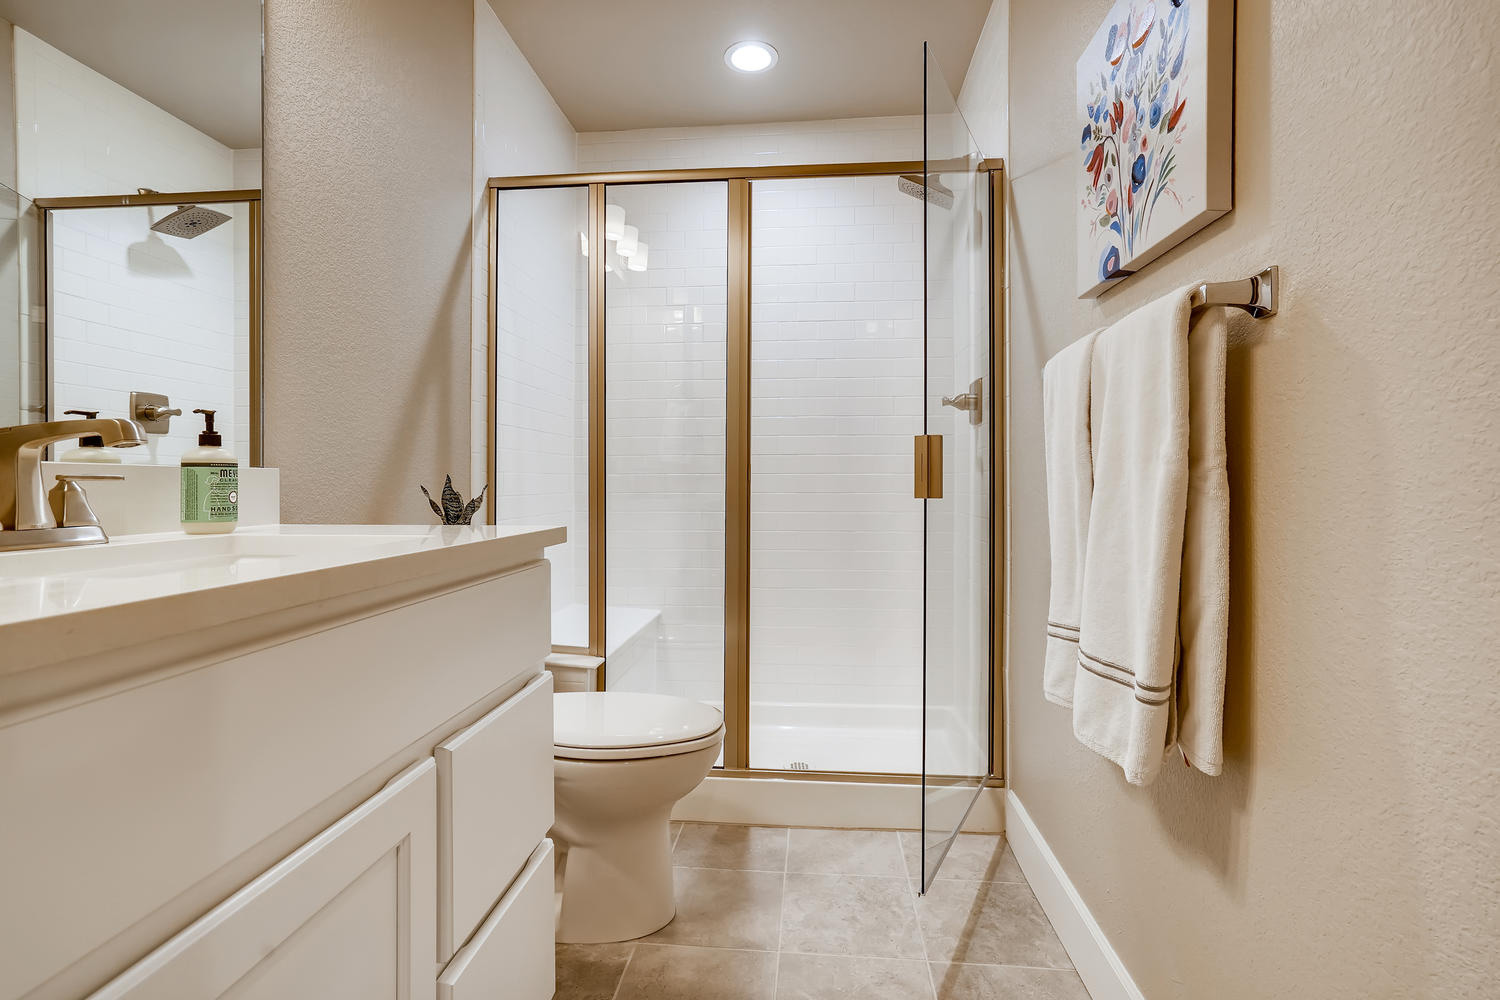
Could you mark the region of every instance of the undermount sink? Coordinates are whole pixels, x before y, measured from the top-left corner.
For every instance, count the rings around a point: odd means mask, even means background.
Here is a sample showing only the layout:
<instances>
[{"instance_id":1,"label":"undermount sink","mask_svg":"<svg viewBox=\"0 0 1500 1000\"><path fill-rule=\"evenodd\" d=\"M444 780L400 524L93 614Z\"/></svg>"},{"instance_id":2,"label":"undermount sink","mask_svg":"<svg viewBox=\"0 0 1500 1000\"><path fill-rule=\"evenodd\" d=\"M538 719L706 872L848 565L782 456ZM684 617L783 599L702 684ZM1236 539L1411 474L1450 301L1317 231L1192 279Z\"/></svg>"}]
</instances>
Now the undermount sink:
<instances>
[{"instance_id":1,"label":"undermount sink","mask_svg":"<svg viewBox=\"0 0 1500 1000\"><path fill-rule=\"evenodd\" d=\"M170 594L216 588L444 546L458 539L445 536L479 531L475 528L430 528L419 526L275 526L244 528L231 534L194 536L175 533L121 537L103 545L31 550L0 555L0 624L47 615L143 600Z\"/></svg>"}]
</instances>

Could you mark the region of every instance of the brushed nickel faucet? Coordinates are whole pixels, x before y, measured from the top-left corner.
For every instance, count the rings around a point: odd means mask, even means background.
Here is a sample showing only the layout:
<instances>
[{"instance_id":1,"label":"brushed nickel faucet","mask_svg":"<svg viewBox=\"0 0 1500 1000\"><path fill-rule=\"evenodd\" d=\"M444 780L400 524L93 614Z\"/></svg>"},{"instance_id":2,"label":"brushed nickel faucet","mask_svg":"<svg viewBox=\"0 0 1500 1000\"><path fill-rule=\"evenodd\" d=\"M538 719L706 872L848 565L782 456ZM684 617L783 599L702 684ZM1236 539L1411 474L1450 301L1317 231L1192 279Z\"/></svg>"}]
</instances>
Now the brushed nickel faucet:
<instances>
[{"instance_id":1,"label":"brushed nickel faucet","mask_svg":"<svg viewBox=\"0 0 1500 1000\"><path fill-rule=\"evenodd\" d=\"M0 550L103 543L108 540L76 482L83 478L120 478L116 477L64 477L56 517L44 491L41 464L47 444L87 436L98 436L107 447L132 447L146 443L142 427L133 420L104 418L56 421L0 428Z\"/></svg>"}]
</instances>

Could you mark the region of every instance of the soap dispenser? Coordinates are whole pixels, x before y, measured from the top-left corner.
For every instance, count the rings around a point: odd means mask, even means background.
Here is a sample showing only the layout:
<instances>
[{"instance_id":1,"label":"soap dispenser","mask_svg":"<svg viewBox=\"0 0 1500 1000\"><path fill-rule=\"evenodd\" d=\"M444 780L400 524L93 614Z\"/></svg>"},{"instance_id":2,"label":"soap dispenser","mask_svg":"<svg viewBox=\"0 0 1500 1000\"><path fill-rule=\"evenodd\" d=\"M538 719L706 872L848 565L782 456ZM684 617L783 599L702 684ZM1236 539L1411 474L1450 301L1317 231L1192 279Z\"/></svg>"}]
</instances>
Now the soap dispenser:
<instances>
[{"instance_id":1,"label":"soap dispenser","mask_svg":"<svg viewBox=\"0 0 1500 1000\"><path fill-rule=\"evenodd\" d=\"M62 462L110 464L122 464L122 459L118 449L105 447L102 437L94 435L80 437L77 446L58 455L56 460ZM76 415L90 420L97 419L99 411L77 410L66 410L64 415Z\"/></svg>"},{"instance_id":2,"label":"soap dispenser","mask_svg":"<svg viewBox=\"0 0 1500 1000\"><path fill-rule=\"evenodd\" d=\"M199 435L198 447L186 451L181 460L181 522L185 532L198 534L233 532L238 520L238 459L223 447L222 435L214 430L215 411L211 409L196 409L192 412L205 415L205 431Z\"/></svg>"}]
</instances>

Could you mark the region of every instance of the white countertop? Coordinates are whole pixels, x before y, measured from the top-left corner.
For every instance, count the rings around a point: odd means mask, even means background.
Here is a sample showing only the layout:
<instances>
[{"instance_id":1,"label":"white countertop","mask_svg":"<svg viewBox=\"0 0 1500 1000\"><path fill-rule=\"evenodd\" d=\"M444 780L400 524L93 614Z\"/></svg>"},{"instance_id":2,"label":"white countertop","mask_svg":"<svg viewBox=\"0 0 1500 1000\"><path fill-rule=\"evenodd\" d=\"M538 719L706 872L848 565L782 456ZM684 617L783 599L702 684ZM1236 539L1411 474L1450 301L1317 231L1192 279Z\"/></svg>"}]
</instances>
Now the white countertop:
<instances>
[{"instance_id":1,"label":"white countertop","mask_svg":"<svg viewBox=\"0 0 1500 1000\"><path fill-rule=\"evenodd\" d=\"M43 666L142 645L277 612L306 611L363 593L402 587L436 588L481 579L540 558L543 548L565 541L563 527L469 526L274 525L242 528L225 535L186 535L182 531L117 537L107 544L0 553L0 713L19 692L6 688L5 680Z\"/></svg>"}]
</instances>

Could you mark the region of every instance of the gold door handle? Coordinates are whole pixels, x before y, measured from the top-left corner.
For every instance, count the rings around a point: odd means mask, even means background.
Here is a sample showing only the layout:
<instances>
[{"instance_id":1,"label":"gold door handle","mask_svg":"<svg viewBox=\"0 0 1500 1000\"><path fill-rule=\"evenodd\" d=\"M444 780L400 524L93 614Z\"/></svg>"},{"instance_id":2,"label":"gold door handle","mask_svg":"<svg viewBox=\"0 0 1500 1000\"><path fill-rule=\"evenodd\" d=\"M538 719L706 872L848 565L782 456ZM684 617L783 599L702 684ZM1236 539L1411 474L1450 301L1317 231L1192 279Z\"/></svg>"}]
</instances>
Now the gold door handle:
<instances>
[{"instance_id":1,"label":"gold door handle","mask_svg":"<svg viewBox=\"0 0 1500 1000\"><path fill-rule=\"evenodd\" d=\"M914 499L941 499L943 495L943 435L915 435L914 440Z\"/></svg>"}]
</instances>

